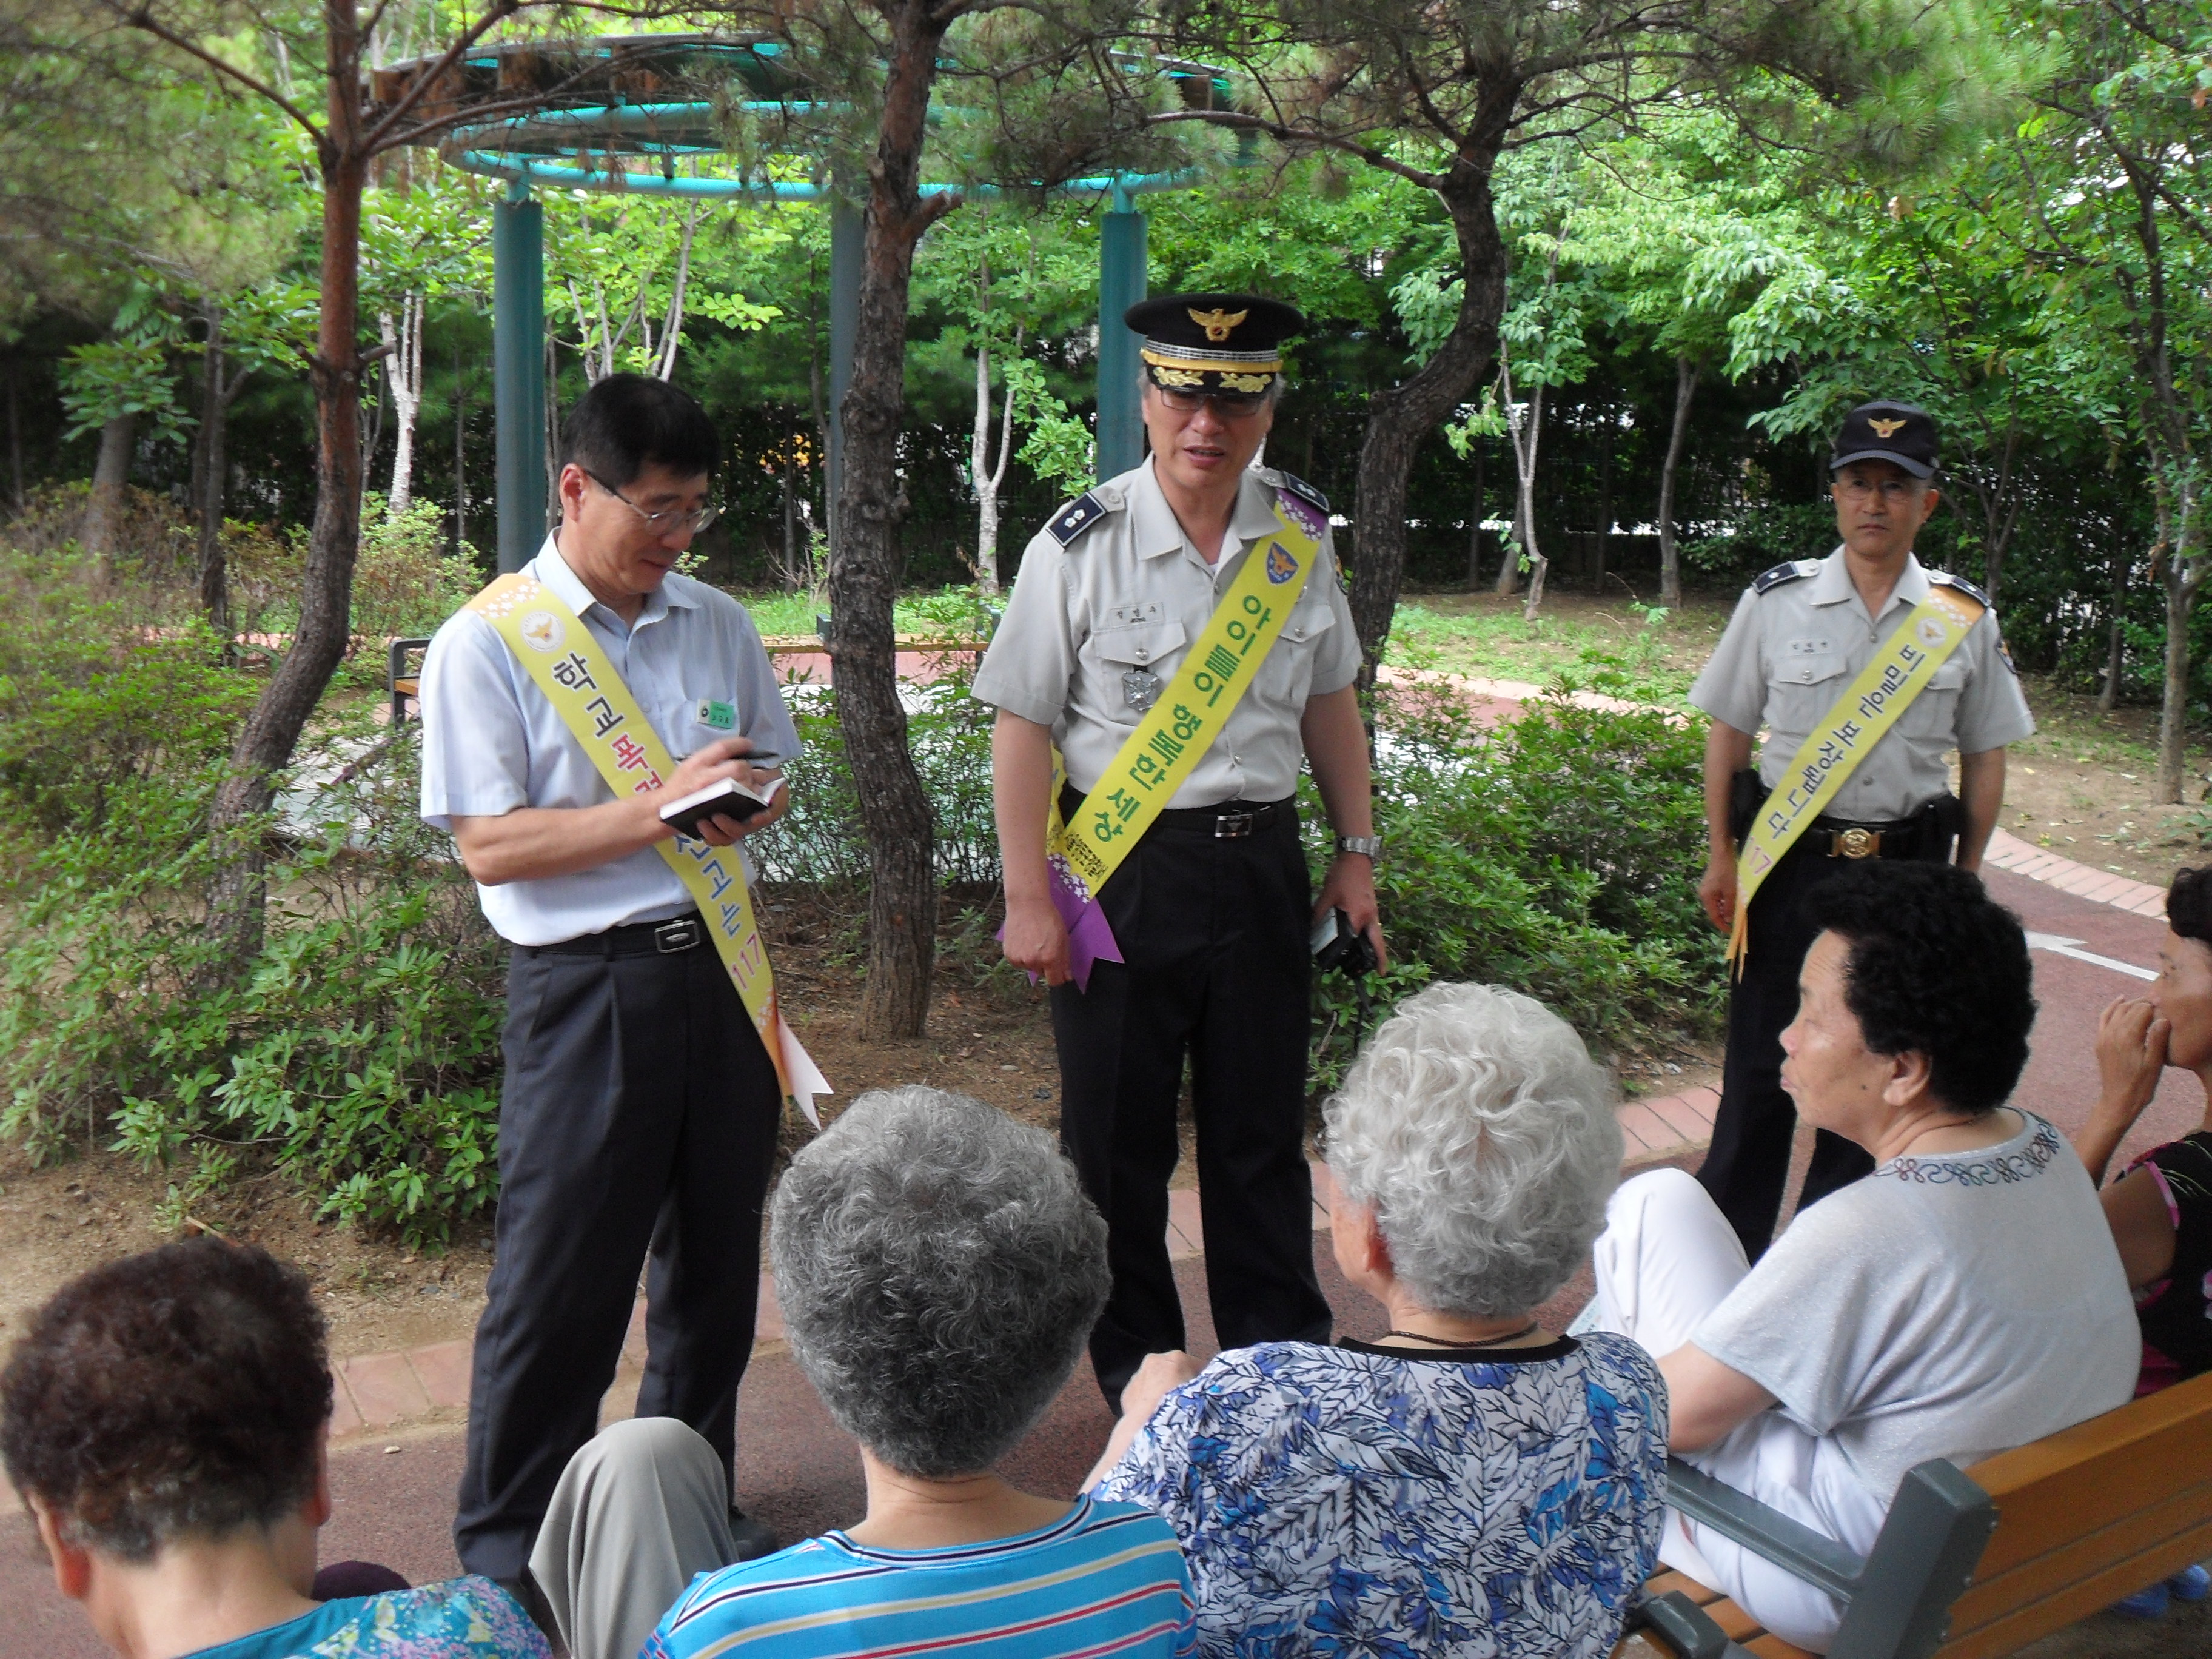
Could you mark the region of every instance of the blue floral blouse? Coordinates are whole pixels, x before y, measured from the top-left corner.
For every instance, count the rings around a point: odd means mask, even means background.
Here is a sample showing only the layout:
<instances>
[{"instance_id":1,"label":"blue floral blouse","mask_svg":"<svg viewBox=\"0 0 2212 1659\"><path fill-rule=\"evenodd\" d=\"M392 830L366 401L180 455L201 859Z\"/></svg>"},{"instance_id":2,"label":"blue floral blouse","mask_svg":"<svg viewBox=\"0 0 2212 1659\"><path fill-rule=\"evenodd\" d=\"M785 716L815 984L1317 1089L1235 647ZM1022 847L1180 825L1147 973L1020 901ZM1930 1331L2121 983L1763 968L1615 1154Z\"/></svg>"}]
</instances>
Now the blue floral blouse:
<instances>
[{"instance_id":1,"label":"blue floral blouse","mask_svg":"<svg viewBox=\"0 0 2212 1659\"><path fill-rule=\"evenodd\" d=\"M1657 1559L1665 1505L1666 1393L1653 1358L1626 1337L1599 1333L1536 1348L1460 1358L1286 1342L1225 1352L1167 1398L1098 1490L1101 1496L1142 1503L1164 1515L1182 1539L1196 1590L1201 1652L1219 1656L1523 1656L1535 1659L1606 1659Z\"/></svg>"}]
</instances>

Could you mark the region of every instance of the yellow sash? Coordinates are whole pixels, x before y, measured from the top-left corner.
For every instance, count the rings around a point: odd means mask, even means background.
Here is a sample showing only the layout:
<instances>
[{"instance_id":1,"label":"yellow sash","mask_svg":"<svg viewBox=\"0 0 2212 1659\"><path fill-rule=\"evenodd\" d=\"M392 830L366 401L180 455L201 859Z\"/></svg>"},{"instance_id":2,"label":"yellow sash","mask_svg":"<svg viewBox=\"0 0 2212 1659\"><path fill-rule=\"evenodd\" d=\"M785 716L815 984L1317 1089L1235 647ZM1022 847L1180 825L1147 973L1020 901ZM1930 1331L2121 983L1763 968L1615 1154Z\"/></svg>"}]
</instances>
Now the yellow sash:
<instances>
[{"instance_id":1,"label":"yellow sash","mask_svg":"<svg viewBox=\"0 0 2212 1659\"><path fill-rule=\"evenodd\" d=\"M1176 673L1140 720L1088 794L1074 824L1061 823L1058 786L1064 774L1057 751L1048 840L1048 859L1086 903L1096 895L1188 776L1224 726L1297 604L1319 552L1319 533L1326 520L1298 498L1278 490L1278 529L1251 550Z\"/></svg>"},{"instance_id":2,"label":"yellow sash","mask_svg":"<svg viewBox=\"0 0 2212 1659\"><path fill-rule=\"evenodd\" d=\"M556 594L532 576L501 574L466 607L490 622L617 796L653 790L674 774L677 765L592 632ZM659 842L657 847L696 902L720 955L775 1068L783 1090L818 1128L812 1097L833 1092L781 1014L775 984L738 853L686 836Z\"/></svg>"},{"instance_id":3,"label":"yellow sash","mask_svg":"<svg viewBox=\"0 0 2212 1659\"><path fill-rule=\"evenodd\" d=\"M1855 678L1797 750L1788 775L1771 791L1755 815L1739 857L1737 898L1727 959L1739 969L1747 949L1747 915L1753 895L1815 817L1824 811L1863 759L1875 747L1980 619L1986 608L1956 587L1933 583L1926 600L1893 632L1889 643Z\"/></svg>"}]
</instances>

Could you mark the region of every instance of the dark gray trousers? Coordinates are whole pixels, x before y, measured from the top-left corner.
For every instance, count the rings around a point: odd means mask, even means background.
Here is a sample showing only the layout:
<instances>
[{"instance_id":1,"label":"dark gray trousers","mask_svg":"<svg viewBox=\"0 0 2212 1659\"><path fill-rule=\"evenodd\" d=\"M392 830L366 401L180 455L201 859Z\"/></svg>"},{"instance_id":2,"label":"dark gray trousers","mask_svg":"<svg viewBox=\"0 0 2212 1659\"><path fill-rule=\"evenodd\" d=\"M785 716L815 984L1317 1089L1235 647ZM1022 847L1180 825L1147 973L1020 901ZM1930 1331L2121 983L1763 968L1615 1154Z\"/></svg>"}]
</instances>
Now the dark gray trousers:
<instances>
[{"instance_id":1,"label":"dark gray trousers","mask_svg":"<svg viewBox=\"0 0 2212 1659\"><path fill-rule=\"evenodd\" d=\"M728 1471L733 1460L736 1392L753 1343L762 1208L776 1141L781 1097L773 1066L713 946L704 943L682 953L602 956L516 950L509 973L495 1262L475 1342L465 1468L458 1497L454 1542L465 1571L506 1579L520 1576L564 1466L596 1432L600 1401L616 1374L642 1265L650 1255L647 1363L637 1414L681 1419L705 1438Z\"/></svg>"},{"instance_id":2,"label":"dark gray trousers","mask_svg":"<svg viewBox=\"0 0 2212 1659\"><path fill-rule=\"evenodd\" d=\"M1310 994L1310 886L1294 814L1284 811L1273 826L1248 838L1218 839L1211 830L1156 824L1106 884L1098 898L1127 960L1094 965L1086 993L1066 983L1049 994L1061 1079L1061 1138L1085 1191L1107 1219L1113 1291L1090 1340L1098 1385L1112 1407L1147 1352L1182 1348L1186 1329L1167 1243L1168 1182L1180 1156L1176 1115L1187 1055L1192 1077L1208 1291L1217 1335L1225 1349L1276 1340L1328 1341L1333 1321L1314 1269L1311 1182L1304 1152Z\"/></svg>"}]
</instances>

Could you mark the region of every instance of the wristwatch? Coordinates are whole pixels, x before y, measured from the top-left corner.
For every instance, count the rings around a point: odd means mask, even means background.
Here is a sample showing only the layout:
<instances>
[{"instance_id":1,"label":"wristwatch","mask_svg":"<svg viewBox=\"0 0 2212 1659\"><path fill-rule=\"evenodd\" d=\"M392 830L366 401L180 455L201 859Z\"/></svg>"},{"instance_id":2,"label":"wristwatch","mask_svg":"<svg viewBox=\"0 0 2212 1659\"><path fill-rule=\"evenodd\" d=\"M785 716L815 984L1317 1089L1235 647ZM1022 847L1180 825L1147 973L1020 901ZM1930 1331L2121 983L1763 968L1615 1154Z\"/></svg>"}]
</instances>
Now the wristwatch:
<instances>
[{"instance_id":1,"label":"wristwatch","mask_svg":"<svg viewBox=\"0 0 2212 1659\"><path fill-rule=\"evenodd\" d=\"M1382 838L1377 836L1356 836L1339 835L1335 837L1334 845L1337 854L1355 854L1365 856L1371 861L1378 860L1382 845Z\"/></svg>"}]
</instances>

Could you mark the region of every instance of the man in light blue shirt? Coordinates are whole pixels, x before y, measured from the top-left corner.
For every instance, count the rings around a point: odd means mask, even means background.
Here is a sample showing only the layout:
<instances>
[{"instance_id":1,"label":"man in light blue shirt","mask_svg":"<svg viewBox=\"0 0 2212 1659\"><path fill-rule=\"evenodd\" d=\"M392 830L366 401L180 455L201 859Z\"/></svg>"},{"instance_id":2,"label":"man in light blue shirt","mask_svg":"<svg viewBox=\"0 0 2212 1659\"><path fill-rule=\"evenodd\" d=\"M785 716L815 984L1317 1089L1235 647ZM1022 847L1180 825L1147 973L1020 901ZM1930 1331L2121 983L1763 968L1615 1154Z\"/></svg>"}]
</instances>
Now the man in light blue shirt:
<instances>
[{"instance_id":1,"label":"man in light blue shirt","mask_svg":"<svg viewBox=\"0 0 2212 1659\"><path fill-rule=\"evenodd\" d=\"M687 892L656 845L672 836L658 809L720 779L763 780L797 752L798 737L752 621L732 599L672 571L692 537L715 516L706 499L720 442L703 410L689 396L651 377L618 374L599 381L569 414L560 483L562 522L527 569L587 626L678 764L660 788L618 799L491 624L468 610L448 620L432 642L422 677L423 817L453 834L492 925L512 945L499 1152L501 1185L493 1269L475 1345L466 1457L458 1502L455 1547L468 1571L518 1584L561 1468L596 1430L599 1403L616 1371L641 1263L650 1255L647 1365L637 1409L690 1423L729 1467L734 1454L735 1393L752 1345L761 1220L782 1100L776 1073ZM780 817L788 793L750 821L708 818L698 833L723 846ZM741 1552L774 1547L765 1528L732 1519Z\"/></svg>"}]
</instances>

